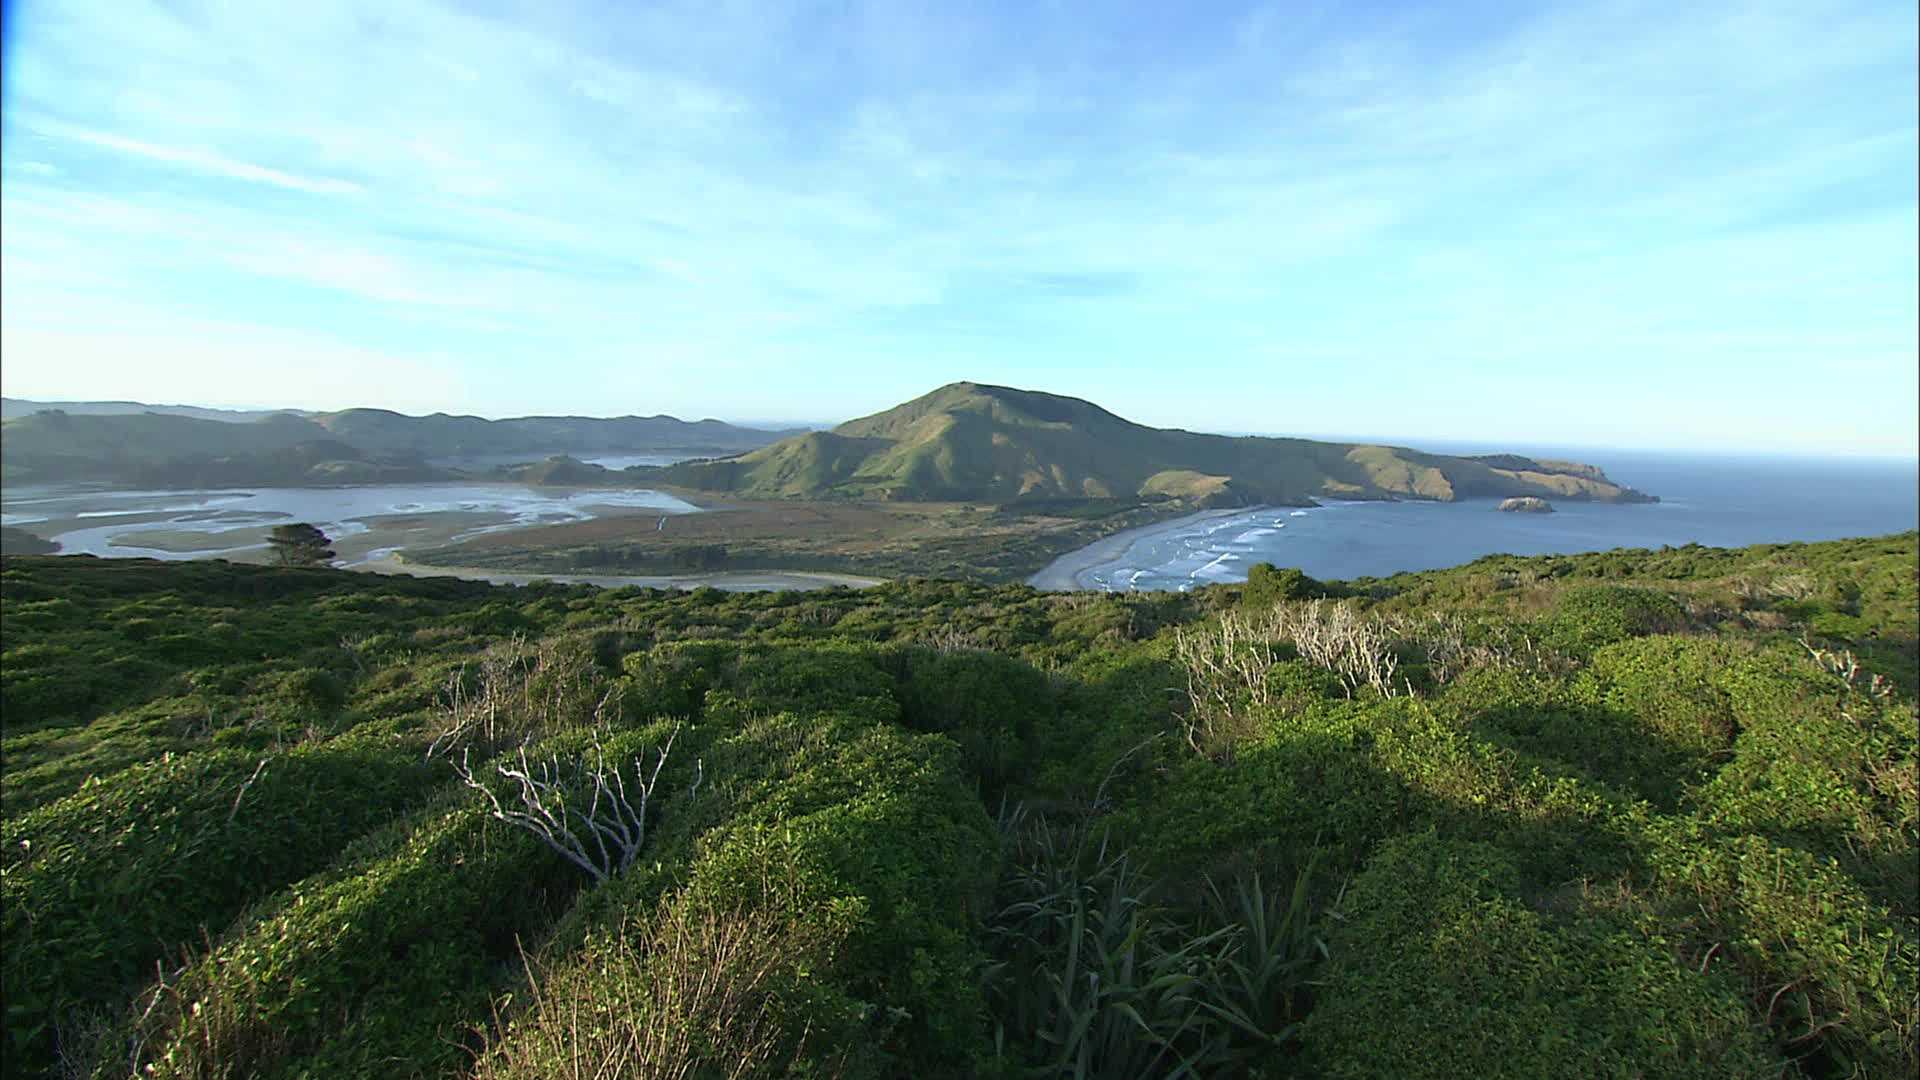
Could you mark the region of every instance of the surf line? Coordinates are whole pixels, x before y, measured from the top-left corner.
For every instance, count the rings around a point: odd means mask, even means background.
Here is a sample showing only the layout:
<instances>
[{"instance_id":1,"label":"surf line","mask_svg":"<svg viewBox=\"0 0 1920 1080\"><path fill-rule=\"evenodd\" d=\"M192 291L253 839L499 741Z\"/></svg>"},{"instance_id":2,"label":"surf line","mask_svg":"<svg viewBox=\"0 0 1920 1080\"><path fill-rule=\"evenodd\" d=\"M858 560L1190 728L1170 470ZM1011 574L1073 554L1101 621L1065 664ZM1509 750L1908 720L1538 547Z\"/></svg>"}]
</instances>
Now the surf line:
<instances>
[{"instance_id":1,"label":"surf line","mask_svg":"<svg viewBox=\"0 0 1920 1080\"><path fill-rule=\"evenodd\" d=\"M1231 558L1231 553L1225 553L1223 552L1211 561L1203 566L1189 573L1189 579L1196 578L1208 570Z\"/></svg>"}]
</instances>

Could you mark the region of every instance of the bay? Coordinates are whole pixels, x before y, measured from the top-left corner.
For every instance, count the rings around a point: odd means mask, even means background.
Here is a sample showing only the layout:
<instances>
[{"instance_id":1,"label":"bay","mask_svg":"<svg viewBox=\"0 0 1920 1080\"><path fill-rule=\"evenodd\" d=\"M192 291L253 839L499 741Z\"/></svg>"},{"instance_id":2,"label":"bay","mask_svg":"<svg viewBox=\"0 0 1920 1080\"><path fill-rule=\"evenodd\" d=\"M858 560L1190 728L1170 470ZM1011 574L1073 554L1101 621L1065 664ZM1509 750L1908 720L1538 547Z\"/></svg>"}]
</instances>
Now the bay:
<instances>
[{"instance_id":1,"label":"bay","mask_svg":"<svg viewBox=\"0 0 1920 1080\"><path fill-rule=\"evenodd\" d=\"M1554 501L1555 514L1500 513L1494 500L1371 502L1326 501L1316 508L1266 508L1200 515L1135 531L1118 544L1111 539L1063 557L1032 580L1038 585L1095 590L1186 590L1205 584L1244 581L1250 567L1261 562L1295 568L1322 580L1340 580L1454 566L1491 554L1559 554L1697 544L1726 547L1892 534L1920 528L1920 470L1912 460L1773 458L1533 447L1519 452L1600 464L1614 480L1661 497L1653 504L1607 504ZM1461 444L1443 446L1427 442L1422 447L1448 453L1486 453L1497 449Z\"/></svg>"}]
</instances>

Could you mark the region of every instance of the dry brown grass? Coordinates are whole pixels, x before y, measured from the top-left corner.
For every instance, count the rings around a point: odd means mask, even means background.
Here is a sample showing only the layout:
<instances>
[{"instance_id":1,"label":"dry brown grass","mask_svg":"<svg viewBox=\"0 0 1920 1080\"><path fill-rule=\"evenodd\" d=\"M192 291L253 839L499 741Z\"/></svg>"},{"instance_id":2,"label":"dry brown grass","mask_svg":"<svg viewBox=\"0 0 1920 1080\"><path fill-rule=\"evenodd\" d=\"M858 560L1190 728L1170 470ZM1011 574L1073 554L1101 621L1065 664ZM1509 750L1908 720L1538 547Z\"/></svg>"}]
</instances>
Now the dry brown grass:
<instances>
[{"instance_id":1,"label":"dry brown grass","mask_svg":"<svg viewBox=\"0 0 1920 1080\"><path fill-rule=\"evenodd\" d=\"M1212 757L1229 751L1234 743L1251 734L1259 722L1254 714L1273 703L1268 675L1280 658L1277 645L1290 643L1302 659L1335 673L1349 696L1367 687L1389 697L1398 692L1395 677L1398 663L1386 623L1358 612L1354 605L1313 600L1300 603L1281 603L1258 613L1230 611L1214 623L1175 629L1175 657L1188 673L1185 735L1190 748Z\"/></svg>"},{"instance_id":2,"label":"dry brown grass","mask_svg":"<svg viewBox=\"0 0 1920 1080\"><path fill-rule=\"evenodd\" d=\"M810 1030L796 1028L783 1009L783 993L798 973L824 961L837 943L825 924L770 907L718 909L680 897L664 901L654 917L624 925L614 934L591 942L579 956L546 968L529 961L530 1001L519 1014L497 1018L495 1037L471 1073L476 1080L676 1080L697 1075L735 1079L778 1074L809 1049Z\"/></svg>"},{"instance_id":3,"label":"dry brown grass","mask_svg":"<svg viewBox=\"0 0 1920 1080\"><path fill-rule=\"evenodd\" d=\"M259 1022L253 1014L254 1004L264 996L256 969L221 955L209 940L197 961L193 959L171 973L163 972L136 1003L137 1011L121 1046L103 1040L90 1075L169 1078L173 1080L235 1080L256 1075L285 1058L288 1046L279 1029Z\"/></svg>"},{"instance_id":4,"label":"dry brown grass","mask_svg":"<svg viewBox=\"0 0 1920 1080\"><path fill-rule=\"evenodd\" d=\"M1518 629L1497 625L1474 633L1459 615L1417 616L1363 612L1351 602L1283 602L1256 612L1228 611L1218 621L1174 629L1174 656L1188 674L1185 734L1191 748L1210 757L1230 753L1233 744L1257 733L1259 711L1277 703L1268 677L1282 655L1278 647L1289 644L1302 660L1333 673L1349 698L1368 690L1386 698L1414 692L1411 681L1400 675L1400 655L1403 651L1425 660L1428 676L1442 684L1471 669L1523 667L1564 673L1565 658L1554 655Z\"/></svg>"},{"instance_id":5,"label":"dry brown grass","mask_svg":"<svg viewBox=\"0 0 1920 1080\"><path fill-rule=\"evenodd\" d=\"M618 704L603 673L595 668L590 647L580 641L553 636L535 642L517 634L490 646L471 663L464 663L449 677L441 695L440 710L428 756L456 757L462 750L478 750L484 755L588 721L600 725L617 720Z\"/></svg>"}]
</instances>

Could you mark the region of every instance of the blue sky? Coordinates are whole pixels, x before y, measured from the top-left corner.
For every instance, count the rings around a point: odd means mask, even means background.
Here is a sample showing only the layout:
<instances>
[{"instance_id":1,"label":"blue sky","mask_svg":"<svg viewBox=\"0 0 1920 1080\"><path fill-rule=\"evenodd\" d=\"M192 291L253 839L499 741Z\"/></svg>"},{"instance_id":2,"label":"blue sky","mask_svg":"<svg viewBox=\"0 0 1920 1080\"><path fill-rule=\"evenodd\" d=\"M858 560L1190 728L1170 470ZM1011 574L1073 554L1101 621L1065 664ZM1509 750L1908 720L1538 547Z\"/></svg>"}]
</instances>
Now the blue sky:
<instances>
[{"instance_id":1,"label":"blue sky","mask_svg":"<svg viewBox=\"0 0 1920 1080\"><path fill-rule=\"evenodd\" d=\"M0 382L10 396L483 413L651 413L783 421L839 421L966 377L1084 396L1142 422L1215 430L1914 455L1917 375L1915 5L1896 2L1457 4L686 3L27 3L9 7L0 162Z\"/></svg>"}]
</instances>

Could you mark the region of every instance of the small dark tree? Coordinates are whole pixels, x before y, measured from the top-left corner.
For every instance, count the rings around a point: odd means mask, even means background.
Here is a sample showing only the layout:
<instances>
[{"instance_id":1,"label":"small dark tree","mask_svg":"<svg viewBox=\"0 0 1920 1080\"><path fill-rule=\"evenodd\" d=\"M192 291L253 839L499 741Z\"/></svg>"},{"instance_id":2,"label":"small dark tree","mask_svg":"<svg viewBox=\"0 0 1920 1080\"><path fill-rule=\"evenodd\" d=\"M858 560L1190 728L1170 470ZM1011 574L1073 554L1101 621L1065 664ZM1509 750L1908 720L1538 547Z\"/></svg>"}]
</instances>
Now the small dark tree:
<instances>
[{"instance_id":1,"label":"small dark tree","mask_svg":"<svg viewBox=\"0 0 1920 1080\"><path fill-rule=\"evenodd\" d=\"M1337 594L1336 590L1294 568L1278 568L1266 562L1251 566L1242 594L1242 605L1251 608L1268 608L1281 601L1300 600L1331 597Z\"/></svg>"},{"instance_id":2,"label":"small dark tree","mask_svg":"<svg viewBox=\"0 0 1920 1080\"><path fill-rule=\"evenodd\" d=\"M297 523L275 527L267 538L280 566L326 566L335 558L335 553L330 547L331 540L319 528L307 523Z\"/></svg>"}]
</instances>

